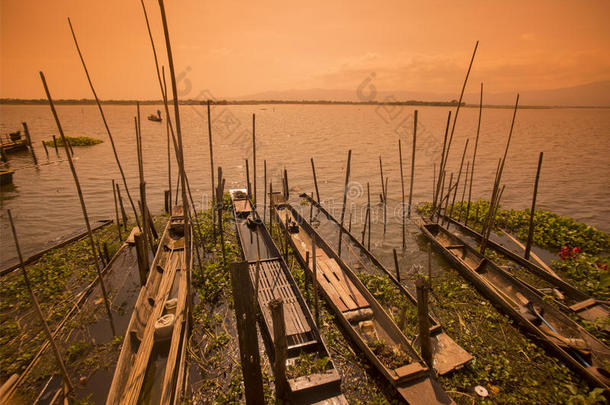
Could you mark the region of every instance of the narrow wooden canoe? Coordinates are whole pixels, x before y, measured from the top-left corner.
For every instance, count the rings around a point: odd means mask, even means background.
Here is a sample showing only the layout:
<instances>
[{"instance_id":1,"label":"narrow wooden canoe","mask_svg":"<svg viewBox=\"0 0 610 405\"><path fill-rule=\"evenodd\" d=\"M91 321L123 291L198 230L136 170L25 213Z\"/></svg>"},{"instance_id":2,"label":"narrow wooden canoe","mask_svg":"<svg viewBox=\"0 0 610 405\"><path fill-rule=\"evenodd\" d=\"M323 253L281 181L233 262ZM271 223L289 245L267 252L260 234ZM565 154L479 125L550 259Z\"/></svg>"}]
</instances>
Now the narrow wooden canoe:
<instances>
[{"instance_id":1,"label":"narrow wooden canoe","mask_svg":"<svg viewBox=\"0 0 610 405\"><path fill-rule=\"evenodd\" d=\"M261 329L270 349L269 354L272 359L274 351L273 324L268 304L272 300L280 297L283 301L287 340L288 366L300 361L299 356L312 353L318 359L329 358L326 368L307 375L301 375L288 379L291 392L291 402L301 403L348 404L340 389L341 379L324 341L320 335L312 316L283 258L266 228L249 200L245 196L245 190L231 190L234 217L240 244L244 258L248 263L250 278L254 292L258 291L257 299L259 310L262 315Z\"/></svg>"},{"instance_id":2,"label":"narrow wooden canoe","mask_svg":"<svg viewBox=\"0 0 610 405\"><path fill-rule=\"evenodd\" d=\"M300 263L313 278L313 247L315 243L316 253L317 282L323 295L347 333L374 366L395 388L400 395L410 404L449 404L454 402L431 375L430 370L392 319L358 278L316 231L288 204L280 204L275 207L275 215L288 234L290 242ZM307 253L312 259L306 264Z\"/></svg>"},{"instance_id":3,"label":"narrow wooden canoe","mask_svg":"<svg viewBox=\"0 0 610 405\"><path fill-rule=\"evenodd\" d=\"M585 293L579 290L572 285L550 273L532 261L528 260L507 248L489 239L486 246L503 255L529 272L550 284L561 292L561 294L571 302L563 302L559 300L555 300L558 306L567 313L573 313L586 320L593 322L599 319L607 319L610 315L610 310L607 306ZM473 229L449 217L445 217L450 223L456 225L460 231L478 241L482 239L482 235ZM544 296L542 292L535 290L539 295ZM610 326L607 326L605 330L610 331Z\"/></svg>"},{"instance_id":4,"label":"narrow wooden canoe","mask_svg":"<svg viewBox=\"0 0 610 405\"><path fill-rule=\"evenodd\" d=\"M186 256L186 243L192 241L190 224L186 221L182 206L175 206L167 224L150 268L146 285L141 289L125 336L106 404L176 404L180 402L185 383L185 358L189 329L188 323L192 258Z\"/></svg>"},{"instance_id":5,"label":"narrow wooden canoe","mask_svg":"<svg viewBox=\"0 0 610 405\"><path fill-rule=\"evenodd\" d=\"M546 302L528 286L505 271L484 257L480 253L440 225L435 223L426 223L421 225L421 231L434 245L477 289L497 306L516 321L527 331L532 334L552 352L570 367L584 376L591 384L604 388L607 396L610 382L610 370L604 367L610 363L610 349L556 307Z\"/></svg>"},{"instance_id":6,"label":"narrow wooden canoe","mask_svg":"<svg viewBox=\"0 0 610 405\"><path fill-rule=\"evenodd\" d=\"M472 360L472 356L451 339L443 330L439 322L434 316L429 315L430 329L430 334L432 342L434 368L439 375L444 375L460 368ZM376 257L351 233L343 226L343 234L347 237L343 239L345 246L359 255L359 264L364 267L363 271L383 275L396 285L401 294L407 298L407 302L412 305L417 306L417 299ZM341 225L326 209L305 193L299 196L305 199L308 203L313 204L314 207L339 229Z\"/></svg>"}]
</instances>

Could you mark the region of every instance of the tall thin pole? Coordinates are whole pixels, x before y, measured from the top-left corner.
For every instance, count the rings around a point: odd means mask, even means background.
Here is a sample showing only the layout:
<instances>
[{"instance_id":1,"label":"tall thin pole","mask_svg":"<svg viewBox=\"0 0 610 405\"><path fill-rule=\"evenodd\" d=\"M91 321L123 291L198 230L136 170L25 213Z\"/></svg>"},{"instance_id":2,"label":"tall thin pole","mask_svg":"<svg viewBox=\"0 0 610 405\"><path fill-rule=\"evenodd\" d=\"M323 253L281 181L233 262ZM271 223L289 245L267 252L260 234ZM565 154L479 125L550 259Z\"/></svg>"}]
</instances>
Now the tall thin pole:
<instances>
[{"instance_id":1,"label":"tall thin pole","mask_svg":"<svg viewBox=\"0 0 610 405\"><path fill-rule=\"evenodd\" d=\"M525 252L524 259L529 259L532 243L534 227L534 218L537 195L539 180L543 158L543 152L540 152L537 170L535 181L532 201L532 205L530 215L528 237Z\"/></svg>"},{"instance_id":2,"label":"tall thin pole","mask_svg":"<svg viewBox=\"0 0 610 405\"><path fill-rule=\"evenodd\" d=\"M167 212L171 213L172 207L172 201L171 197L172 193L172 187L171 164L171 153L170 130L170 120L166 118L166 127L167 147L167 151L168 173L168 181L169 199L168 203L169 211ZM166 92L166 87L163 91ZM165 75L162 76L165 77Z\"/></svg>"},{"instance_id":3,"label":"tall thin pole","mask_svg":"<svg viewBox=\"0 0 610 405\"><path fill-rule=\"evenodd\" d=\"M468 184L469 176L468 178L470 166L470 161L468 161L467 164L466 172L464 182L464 186L460 204L460 214L458 220L458 221L461 220L462 213L464 212L464 202L466 191Z\"/></svg>"},{"instance_id":4,"label":"tall thin pole","mask_svg":"<svg viewBox=\"0 0 610 405\"><path fill-rule=\"evenodd\" d=\"M256 164L256 148L255 125L255 114L252 114L252 136L253 158L253 200L255 209L256 209L257 203L257 187Z\"/></svg>"},{"instance_id":5,"label":"tall thin pole","mask_svg":"<svg viewBox=\"0 0 610 405\"><path fill-rule=\"evenodd\" d=\"M467 225L468 222L471 203L472 189L475 164L476 157L478 145L480 131L483 102L483 83L481 83L480 101L479 110L477 130L474 149L473 153L472 166L470 176L470 184L469 188L468 201L466 213L466 218L463 224Z\"/></svg>"},{"instance_id":6,"label":"tall thin pole","mask_svg":"<svg viewBox=\"0 0 610 405\"><path fill-rule=\"evenodd\" d=\"M453 211L457 193L458 187L460 183L461 178L462 174L463 165L469 141L469 139L467 139L465 143L465 145L460 164L458 175L455 186L454 191L450 212L449 216L451 217Z\"/></svg>"},{"instance_id":7,"label":"tall thin pole","mask_svg":"<svg viewBox=\"0 0 610 405\"><path fill-rule=\"evenodd\" d=\"M252 198L252 194L250 178L249 171L249 166L248 159L245 159L245 170L246 182L248 198L250 199Z\"/></svg>"},{"instance_id":8,"label":"tall thin pole","mask_svg":"<svg viewBox=\"0 0 610 405\"><path fill-rule=\"evenodd\" d=\"M74 42L79 56L88 81L90 88L95 99L105 128L109 138L117 165L122 178L124 187L134 214L137 225L140 226L137 213L137 210L128 188L124 171L120 162L114 140L108 125L107 121L91 79L83 57L75 34L69 17L68 21Z\"/></svg>"},{"instance_id":9,"label":"tall thin pole","mask_svg":"<svg viewBox=\"0 0 610 405\"><path fill-rule=\"evenodd\" d=\"M382 193L382 200L384 212L384 236L386 233L386 216L387 212L386 199L386 193L384 180L383 171L382 158L380 154L379 159L380 173L380 177Z\"/></svg>"},{"instance_id":10,"label":"tall thin pole","mask_svg":"<svg viewBox=\"0 0 610 405\"><path fill-rule=\"evenodd\" d=\"M457 120L462 102L463 96L468 80L476 53L478 47L479 41L477 41L475 45L471 59L461 91L458 103L454 117L452 127L447 146L445 155L447 155L443 162L442 170L445 170L454 134Z\"/></svg>"},{"instance_id":11,"label":"tall thin pole","mask_svg":"<svg viewBox=\"0 0 610 405\"><path fill-rule=\"evenodd\" d=\"M115 183L115 179L112 179L112 185L114 201L115 212L117 225L118 237L118 242L122 241L121 225L119 215L118 203L117 198Z\"/></svg>"},{"instance_id":12,"label":"tall thin pole","mask_svg":"<svg viewBox=\"0 0 610 405\"><path fill-rule=\"evenodd\" d=\"M414 112L414 125L413 140L412 149L411 170L410 189L409 194L408 213L408 217L411 218L412 204L412 200L414 181L415 156L416 150L416 140L417 130L418 112L416 109Z\"/></svg>"},{"instance_id":13,"label":"tall thin pole","mask_svg":"<svg viewBox=\"0 0 610 405\"><path fill-rule=\"evenodd\" d=\"M368 181L367 184L367 204L368 224L368 234L367 247L369 251L371 247L371 231L372 227L371 214L371 206L370 189L370 185Z\"/></svg>"},{"instance_id":14,"label":"tall thin pole","mask_svg":"<svg viewBox=\"0 0 610 405\"><path fill-rule=\"evenodd\" d=\"M52 347L61 372L69 392L73 392L74 388L69 377L68 373L60 353L52 334L42 312L37 299L30 283L24 263L17 236L10 208L7 212L19 260L20 267L23 273L24 280L33 304L40 319L48 339Z\"/></svg>"},{"instance_id":15,"label":"tall thin pole","mask_svg":"<svg viewBox=\"0 0 610 405\"><path fill-rule=\"evenodd\" d=\"M45 92L55 120L65 149L69 164L75 183L85 223L92 253L95 265L103 295L106 308L109 318L113 335L116 335L115 329L112 316L110 303L108 297L98 261L98 257L96 251L95 244L85 204L83 195L79 181L69 149L67 139L66 139L59 119L43 73L41 70L40 75Z\"/></svg>"},{"instance_id":16,"label":"tall thin pole","mask_svg":"<svg viewBox=\"0 0 610 405\"><path fill-rule=\"evenodd\" d=\"M264 160L264 192L263 211L263 223L266 223L266 219L267 193L267 167L266 160Z\"/></svg>"},{"instance_id":17,"label":"tall thin pole","mask_svg":"<svg viewBox=\"0 0 610 405\"><path fill-rule=\"evenodd\" d=\"M403 167L402 150L400 137L398 141L399 157L400 172L401 182L401 198L402 202L401 213L402 242L402 247L404 250L406 246L406 242L405 215L405 195L404 178Z\"/></svg>"},{"instance_id":18,"label":"tall thin pole","mask_svg":"<svg viewBox=\"0 0 610 405\"><path fill-rule=\"evenodd\" d=\"M207 109L208 127L209 143L210 165L211 180L212 196L212 201L215 201L215 187L214 170L213 149L212 134L210 106L210 100L207 100ZM216 211L214 208L212 211L213 218L212 227L214 240L214 244L216 244L216 230L215 226L216 220Z\"/></svg>"},{"instance_id":19,"label":"tall thin pole","mask_svg":"<svg viewBox=\"0 0 610 405\"><path fill-rule=\"evenodd\" d=\"M320 203L320 198L318 186L314 161L313 157L311 158L310 158L312 169L314 183L316 194L317 202Z\"/></svg>"},{"instance_id":20,"label":"tall thin pole","mask_svg":"<svg viewBox=\"0 0 610 405\"><path fill-rule=\"evenodd\" d=\"M32 143L29 131L29 129L26 122L22 122L23 127L24 129L24 133L33 159L34 165L37 165L38 163Z\"/></svg>"},{"instance_id":21,"label":"tall thin pole","mask_svg":"<svg viewBox=\"0 0 610 405\"><path fill-rule=\"evenodd\" d=\"M344 188L343 203L341 217L341 224L339 232L338 254L340 257L341 253L342 237L342 232L344 223L347 198L348 185L350 173L351 155L352 151L350 149L348 152L346 171L345 185Z\"/></svg>"},{"instance_id":22,"label":"tall thin pole","mask_svg":"<svg viewBox=\"0 0 610 405\"><path fill-rule=\"evenodd\" d=\"M451 120L451 111L449 111L444 136L443 146L441 154L441 159L439 165L439 169L438 173L439 173L436 186L436 190L433 197L434 197L432 208L430 216L431 220L434 215L437 207L437 202L440 197L439 194L441 191L441 180L443 176L443 163L445 156L446 145L447 141L449 128Z\"/></svg>"}]
</instances>

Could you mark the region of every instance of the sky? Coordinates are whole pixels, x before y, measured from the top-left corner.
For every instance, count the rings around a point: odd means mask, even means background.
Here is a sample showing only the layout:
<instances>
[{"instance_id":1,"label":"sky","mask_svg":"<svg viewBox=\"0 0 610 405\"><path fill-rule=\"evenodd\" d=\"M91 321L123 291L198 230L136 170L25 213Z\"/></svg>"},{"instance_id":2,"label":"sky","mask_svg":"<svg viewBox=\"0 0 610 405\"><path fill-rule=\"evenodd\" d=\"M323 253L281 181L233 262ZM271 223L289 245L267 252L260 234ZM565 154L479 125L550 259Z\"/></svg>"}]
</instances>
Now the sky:
<instances>
[{"instance_id":1,"label":"sky","mask_svg":"<svg viewBox=\"0 0 610 405\"><path fill-rule=\"evenodd\" d=\"M269 0L249 1L165 0L181 97L237 98L264 92L300 89L355 90L371 73L379 90L458 95L476 40L480 41L470 80L469 91L476 92L482 80L488 92L497 93L552 89L610 80L610 1L579 1L387 1L317 1L297 2ZM0 0L0 98L45 98L38 72L43 70L55 98L92 98L66 20L70 17L98 94L103 99L160 99L160 94L140 0L37 0ZM145 0L162 64L167 65L158 1Z\"/></svg>"}]
</instances>

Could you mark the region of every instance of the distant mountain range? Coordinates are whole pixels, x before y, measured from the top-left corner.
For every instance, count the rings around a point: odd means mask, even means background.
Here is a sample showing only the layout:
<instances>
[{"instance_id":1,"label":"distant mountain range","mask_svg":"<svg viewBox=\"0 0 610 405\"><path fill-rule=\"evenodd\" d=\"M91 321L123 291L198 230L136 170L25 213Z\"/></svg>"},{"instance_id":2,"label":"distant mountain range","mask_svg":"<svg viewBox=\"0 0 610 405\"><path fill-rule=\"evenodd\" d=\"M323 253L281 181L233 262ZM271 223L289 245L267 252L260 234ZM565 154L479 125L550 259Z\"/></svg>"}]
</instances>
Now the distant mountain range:
<instances>
[{"instance_id":1,"label":"distant mountain range","mask_svg":"<svg viewBox=\"0 0 610 405\"><path fill-rule=\"evenodd\" d=\"M217 104L257 104L261 103L312 104L343 104L360 103L364 104L391 103L407 105L429 105L446 106L457 105L458 94L405 91L379 91L371 95L369 89L359 96L356 89L351 90L339 89L295 89L280 91L269 91L251 94L238 97L222 98L215 100ZM533 90L520 92L520 107L601 107L610 108L610 80L595 82L583 85L545 90ZM490 106L510 106L514 105L516 93L484 93L484 104ZM0 104L47 104L47 99L14 99L0 98ZM56 100L56 104L95 104L93 99L62 99ZM479 93L466 93L463 102L470 104L478 104ZM137 100L102 100L103 104L135 104ZM201 104L204 100L181 99L180 104ZM161 104L162 100L138 100L142 104Z\"/></svg>"},{"instance_id":2,"label":"distant mountain range","mask_svg":"<svg viewBox=\"0 0 610 405\"><path fill-rule=\"evenodd\" d=\"M610 107L610 80L608 81L600 81L582 85L544 90L533 90L520 92L520 104L535 106L591 106ZM246 95L234 99L239 100L294 100L313 101L324 100L347 101L360 101L355 89L351 90L339 89L294 89L296 90L269 91ZM374 100L378 102L391 101L425 100L431 102L448 102L459 98L458 94L405 91L378 91ZM484 94L484 103L494 105L512 105L516 97L516 93L496 93ZM474 104L478 102L479 94L475 93L466 93L463 101Z\"/></svg>"}]
</instances>

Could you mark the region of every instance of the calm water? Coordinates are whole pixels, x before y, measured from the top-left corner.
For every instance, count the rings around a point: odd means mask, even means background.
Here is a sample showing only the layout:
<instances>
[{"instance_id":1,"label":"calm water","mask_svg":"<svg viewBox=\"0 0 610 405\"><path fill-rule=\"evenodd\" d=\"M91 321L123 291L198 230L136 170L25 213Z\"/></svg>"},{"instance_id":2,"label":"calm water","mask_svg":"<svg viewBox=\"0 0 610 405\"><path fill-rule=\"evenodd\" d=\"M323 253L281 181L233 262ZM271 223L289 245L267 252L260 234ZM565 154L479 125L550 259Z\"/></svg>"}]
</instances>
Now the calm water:
<instances>
[{"instance_id":1,"label":"calm water","mask_svg":"<svg viewBox=\"0 0 610 405\"><path fill-rule=\"evenodd\" d=\"M228 188L243 187L245 177L244 158L251 160L250 138L251 114L256 113L258 189L262 200L263 159L267 160L268 174L276 190L280 189L281 170L286 167L292 192L313 191L310 157L315 159L321 197L341 203L347 150L352 148L351 204L366 203L366 183L370 182L373 201L378 202L380 190L379 155L383 157L384 175L389 177L389 216L400 211L400 178L397 141L400 131L403 144L406 190L408 194L410 172L413 107L395 107L390 111L373 106L338 106L278 105L274 106L216 106L213 112L215 166L223 166ZM537 206L570 216L606 231L610 231L610 162L610 109L541 109L519 111L503 179L506 187L502 203L507 208L529 208L539 151L545 152ZM23 250L32 251L47 241L84 226L69 166L61 149L58 157L51 147L48 160L40 141L58 133L48 106L4 106L0 107L0 129L3 134L20 128L22 120L28 123L41 167L35 168L28 153L10 156L9 165L15 172L14 187L1 189L1 262L15 256L5 210L12 209ZM115 218L110 179L121 179L96 106L59 106L58 111L66 136L94 136L106 142L93 147L75 148L76 164L90 217L94 219ZM420 107L413 202L430 200L432 191L433 163L439 160L447 109L439 107ZM210 182L207 125L202 107L182 106L181 110L187 171L195 200L204 205ZM502 109L484 110L473 192L473 198L488 198L498 158L502 155L513 111ZM165 125L144 120L142 130L145 175L150 207L153 212L162 211L163 190L167 188L167 157ZM138 180L133 118L136 106L104 106L134 200L138 198ZM478 109L465 108L460 112L448 169L457 172L465 140L471 138L467 160L472 156ZM400 245L400 227L391 220L386 238L378 243L389 249ZM156 111L158 106L144 106L141 111L144 116ZM354 209L354 223L359 221L358 210ZM173 162L173 185L177 171Z\"/></svg>"}]
</instances>

